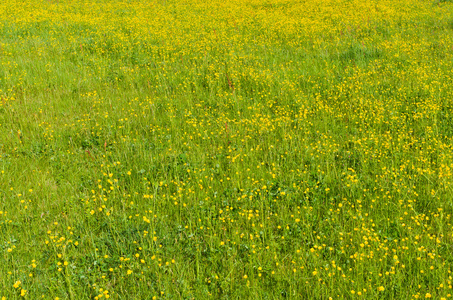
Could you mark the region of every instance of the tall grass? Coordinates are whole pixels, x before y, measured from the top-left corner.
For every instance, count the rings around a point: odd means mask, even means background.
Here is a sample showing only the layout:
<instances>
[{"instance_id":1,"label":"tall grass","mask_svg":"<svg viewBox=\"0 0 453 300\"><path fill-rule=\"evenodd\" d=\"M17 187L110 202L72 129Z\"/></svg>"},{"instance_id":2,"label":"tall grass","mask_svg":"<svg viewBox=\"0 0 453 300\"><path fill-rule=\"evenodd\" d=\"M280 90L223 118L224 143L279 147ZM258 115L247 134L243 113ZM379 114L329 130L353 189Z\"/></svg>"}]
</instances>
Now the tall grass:
<instances>
[{"instance_id":1,"label":"tall grass","mask_svg":"<svg viewBox=\"0 0 453 300\"><path fill-rule=\"evenodd\" d=\"M249 1L37 0L25 1L5 0L0 3L0 237L0 297L38 299L123 299L288 298L295 299L362 298L371 299L450 298L452 289L453 131L453 3L415 0L379 1L315 1L253 0Z\"/></svg>"}]
</instances>

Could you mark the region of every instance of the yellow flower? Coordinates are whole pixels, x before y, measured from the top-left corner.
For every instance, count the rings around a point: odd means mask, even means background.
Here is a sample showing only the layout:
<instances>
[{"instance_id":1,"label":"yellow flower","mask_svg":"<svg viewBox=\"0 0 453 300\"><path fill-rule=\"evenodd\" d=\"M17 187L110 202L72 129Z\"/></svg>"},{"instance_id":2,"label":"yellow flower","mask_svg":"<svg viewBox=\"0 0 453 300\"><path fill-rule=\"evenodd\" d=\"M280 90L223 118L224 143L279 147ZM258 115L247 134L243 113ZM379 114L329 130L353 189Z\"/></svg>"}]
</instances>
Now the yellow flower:
<instances>
[{"instance_id":1,"label":"yellow flower","mask_svg":"<svg viewBox=\"0 0 453 300\"><path fill-rule=\"evenodd\" d=\"M379 288L378 286L378 291L382 292L383 291L386 289L382 286L380 286Z\"/></svg>"},{"instance_id":2,"label":"yellow flower","mask_svg":"<svg viewBox=\"0 0 453 300\"><path fill-rule=\"evenodd\" d=\"M21 281L16 281L13 286L14 288L18 288L21 284Z\"/></svg>"}]
</instances>

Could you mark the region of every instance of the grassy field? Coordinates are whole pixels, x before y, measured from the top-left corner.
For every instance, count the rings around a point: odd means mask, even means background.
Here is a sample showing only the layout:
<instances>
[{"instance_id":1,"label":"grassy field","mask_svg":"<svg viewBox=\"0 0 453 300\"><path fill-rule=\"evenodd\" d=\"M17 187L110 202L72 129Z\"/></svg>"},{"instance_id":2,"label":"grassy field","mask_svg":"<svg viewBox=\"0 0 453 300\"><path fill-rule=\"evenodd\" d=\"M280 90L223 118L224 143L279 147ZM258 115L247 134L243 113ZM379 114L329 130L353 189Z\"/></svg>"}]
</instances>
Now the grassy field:
<instances>
[{"instance_id":1,"label":"grassy field","mask_svg":"<svg viewBox=\"0 0 453 300\"><path fill-rule=\"evenodd\" d=\"M0 7L0 299L238 299L402 299L451 299L453 282L453 1L409 0L229 0L92 0L1 0Z\"/></svg>"}]
</instances>

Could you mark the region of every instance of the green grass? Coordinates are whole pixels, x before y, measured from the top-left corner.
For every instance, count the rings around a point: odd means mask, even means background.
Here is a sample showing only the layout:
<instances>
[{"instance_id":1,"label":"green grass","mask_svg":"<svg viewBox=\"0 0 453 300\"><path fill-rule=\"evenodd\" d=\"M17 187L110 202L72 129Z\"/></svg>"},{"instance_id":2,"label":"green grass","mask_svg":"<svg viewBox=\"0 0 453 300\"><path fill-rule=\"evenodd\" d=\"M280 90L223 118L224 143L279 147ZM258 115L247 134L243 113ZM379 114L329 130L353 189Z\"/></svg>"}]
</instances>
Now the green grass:
<instances>
[{"instance_id":1,"label":"green grass","mask_svg":"<svg viewBox=\"0 0 453 300\"><path fill-rule=\"evenodd\" d=\"M335 298L398 299L451 297L453 185L453 102L453 9L451 1L390 1L352 2L336 0L331 3L274 1L237 1L206 4L201 1L66 1L32 0L18 7L15 0L0 4L0 238L0 298L59 299L154 299L231 299L322 299ZM351 14L351 5L361 14Z\"/></svg>"}]
</instances>

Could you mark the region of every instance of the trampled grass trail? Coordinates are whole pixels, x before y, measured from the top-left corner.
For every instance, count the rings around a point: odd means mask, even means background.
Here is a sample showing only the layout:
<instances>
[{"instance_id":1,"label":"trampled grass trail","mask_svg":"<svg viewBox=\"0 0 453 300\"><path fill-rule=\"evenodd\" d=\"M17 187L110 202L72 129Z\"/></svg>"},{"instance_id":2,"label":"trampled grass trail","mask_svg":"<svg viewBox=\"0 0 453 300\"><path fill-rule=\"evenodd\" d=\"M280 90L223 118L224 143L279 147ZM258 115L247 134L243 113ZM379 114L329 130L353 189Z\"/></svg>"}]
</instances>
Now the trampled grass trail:
<instances>
[{"instance_id":1,"label":"trampled grass trail","mask_svg":"<svg viewBox=\"0 0 453 300\"><path fill-rule=\"evenodd\" d=\"M170 0L2 0L0 6L0 299L9 299L317 299L448 299L452 296L453 223L453 1L423 0L327 0L234 0L230 1Z\"/></svg>"}]
</instances>

